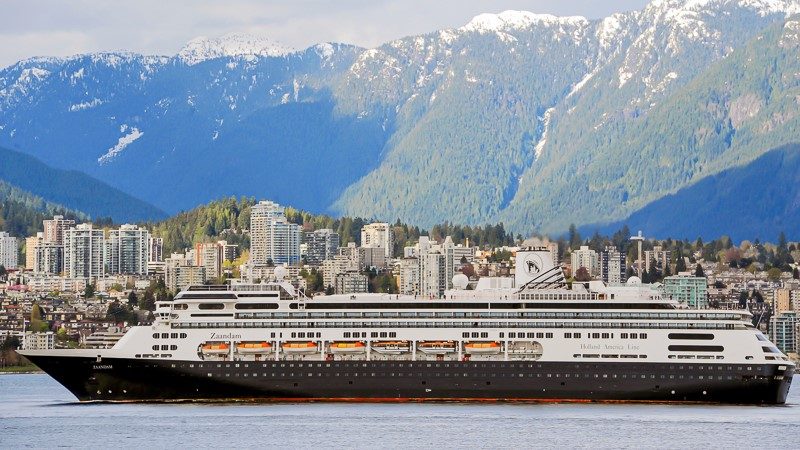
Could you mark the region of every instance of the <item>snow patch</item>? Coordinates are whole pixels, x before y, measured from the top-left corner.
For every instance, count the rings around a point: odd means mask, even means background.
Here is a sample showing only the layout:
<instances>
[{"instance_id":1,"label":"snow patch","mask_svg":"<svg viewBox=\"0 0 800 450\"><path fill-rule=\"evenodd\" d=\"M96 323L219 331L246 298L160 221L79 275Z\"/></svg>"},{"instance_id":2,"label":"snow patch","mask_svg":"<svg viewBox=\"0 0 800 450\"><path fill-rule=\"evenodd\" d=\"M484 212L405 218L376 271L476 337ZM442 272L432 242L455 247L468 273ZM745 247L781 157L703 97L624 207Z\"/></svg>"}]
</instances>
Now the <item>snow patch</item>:
<instances>
[{"instance_id":1,"label":"snow patch","mask_svg":"<svg viewBox=\"0 0 800 450\"><path fill-rule=\"evenodd\" d=\"M471 32L486 33L507 30L517 30L529 28L535 24L547 26L568 24L573 25L581 25L589 23L585 17L579 16L558 17L550 14L537 14L525 11L520 11L508 10L497 14L492 14L486 13L475 16L469 23L459 29L460 31Z\"/></svg>"},{"instance_id":2,"label":"snow patch","mask_svg":"<svg viewBox=\"0 0 800 450\"><path fill-rule=\"evenodd\" d=\"M97 162L101 165L107 164L117 156L129 145L145 134L136 127L131 127L129 133L119 138L117 144L110 148L105 154L98 158ZM120 127L121 132L125 132L128 128L127 124Z\"/></svg>"},{"instance_id":3,"label":"snow patch","mask_svg":"<svg viewBox=\"0 0 800 450\"><path fill-rule=\"evenodd\" d=\"M77 104L70 105L69 110L70 112L74 112L79 111L90 109L103 104L104 102L97 98L95 98L90 101Z\"/></svg>"},{"instance_id":4,"label":"snow patch","mask_svg":"<svg viewBox=\"0 0 800 450\"><path fill-rule=\"evenodd\" d=\"M211 39L200 37L193 39L178 53L177 57L187 65L194 65L212 59L227 57L243 57L247 59L255 57L281 57L293 52L294 50L268 38L241 33L231 33L218 38Z\"/></svg>"},{"instance_id":5,"label":"snow patch","mask_svg":"<svg viewBox=\"0 0 800 450\"><path fill-rule=\"evenodd\" d=\"M543 128L542 134L540 139L535 146L535 160L538 160L543 150L546 143L552 114L556 107L550 107L544 112L543 116L539 118L542 122Z\"/></svg>"}]
</instances>

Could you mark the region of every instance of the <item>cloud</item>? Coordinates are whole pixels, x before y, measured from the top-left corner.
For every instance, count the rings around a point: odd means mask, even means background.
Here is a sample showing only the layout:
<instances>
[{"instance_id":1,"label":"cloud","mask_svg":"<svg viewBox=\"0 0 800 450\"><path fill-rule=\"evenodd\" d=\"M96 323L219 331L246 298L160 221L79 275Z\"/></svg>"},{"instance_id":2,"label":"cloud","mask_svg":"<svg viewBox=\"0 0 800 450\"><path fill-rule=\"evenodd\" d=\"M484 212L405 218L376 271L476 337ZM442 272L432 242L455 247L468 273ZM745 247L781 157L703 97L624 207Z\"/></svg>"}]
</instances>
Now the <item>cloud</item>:
<instances>
[{"instance_id":1,"label":"cloud","mask_svg":"<svg viewBox=\"0 0 800 450\"><path fill-rule=\"evenodd\" d=\"M517 9L561 15L582 15L592 18L603 17L613 12L641 8L646 0L621 0L613 2L589 0L498 0L490 2L475 0L441 0L435 1L413 0L349 0L333 1L311 0L275 1L240 0L221 1L199 0L139 0L135 2L112 2L101 0L75 0L68 2L53 0L5 0L3 7L3 17L0 21L0 68L32 56L64 56L88 52L124 50L147 54L171 55L176 53L189 40L198 36L214 37L233 32L247 32L265 35L292 47L303 48L319 42L333 41L372 47L393 39L463 25L478 13Z\"/></svg>"}]
</instances>

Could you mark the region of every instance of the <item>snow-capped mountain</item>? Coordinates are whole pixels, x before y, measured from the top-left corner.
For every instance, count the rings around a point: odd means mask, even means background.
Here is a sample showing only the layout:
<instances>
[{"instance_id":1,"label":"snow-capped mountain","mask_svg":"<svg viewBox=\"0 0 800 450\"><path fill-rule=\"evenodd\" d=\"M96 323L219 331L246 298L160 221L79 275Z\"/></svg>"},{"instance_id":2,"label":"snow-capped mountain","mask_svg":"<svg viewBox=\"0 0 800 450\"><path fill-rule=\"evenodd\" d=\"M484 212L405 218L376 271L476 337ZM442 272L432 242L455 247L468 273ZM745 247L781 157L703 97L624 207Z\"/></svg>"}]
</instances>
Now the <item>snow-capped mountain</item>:
<instances>
[{"instance_id":1,"label":"snow-capped mountain","mask_svg":"<svg viewBox=\"0 0 800 450\"><path fill-rule=\"evenodd\" d=\"M770 149L800 139L796 114L800 68L797 41L800 0L656 0L640 10L596 20L512 11L477 16L461 27L397 40L369 50L341 44L322 44L303 50L289 50L267 39L238 34L192 41L176 55L167 57L114 53L30 59L0 70L0 143L32 154L55 166L85 171L172 212L225 195L269 197L307 209L406 221L426 226L445 220L470 224L501 220L516 231L560 232L570 224L619 221L653 201L723 170L748 163Z\"/></svg>"}]
</instances>

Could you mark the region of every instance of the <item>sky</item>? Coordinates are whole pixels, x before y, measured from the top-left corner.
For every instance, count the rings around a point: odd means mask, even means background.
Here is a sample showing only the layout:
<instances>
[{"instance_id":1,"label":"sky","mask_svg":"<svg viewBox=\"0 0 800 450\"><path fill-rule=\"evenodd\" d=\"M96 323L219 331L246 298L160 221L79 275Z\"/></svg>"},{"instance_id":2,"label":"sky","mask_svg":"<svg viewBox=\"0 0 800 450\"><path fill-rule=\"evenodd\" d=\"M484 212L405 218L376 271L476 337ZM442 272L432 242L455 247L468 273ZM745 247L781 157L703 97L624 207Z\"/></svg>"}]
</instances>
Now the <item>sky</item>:
<instances>
[{"instance_id":1,"label":"sky","mask_svg":"<svg viewBox=\"0 0 800 450\"><path fill-rule=\"evenodd\" d=\"M104 51L129 51L146 54L174 55L191 39L199 36L216 37L233 32L244 32L268 37L287 46L300 49L321 42L342 42L370 48L394 39L463 25L480 13L495 13L511 9L558 15L580 15L589 18L601 18L615 12L642 9L647 0L328 0L231 0L219 1L197 0L144 0L124 1L98 0L3 0L0 21L0 68L32 56L68 56L80 53Z\"/></svg>"}]
</instances>

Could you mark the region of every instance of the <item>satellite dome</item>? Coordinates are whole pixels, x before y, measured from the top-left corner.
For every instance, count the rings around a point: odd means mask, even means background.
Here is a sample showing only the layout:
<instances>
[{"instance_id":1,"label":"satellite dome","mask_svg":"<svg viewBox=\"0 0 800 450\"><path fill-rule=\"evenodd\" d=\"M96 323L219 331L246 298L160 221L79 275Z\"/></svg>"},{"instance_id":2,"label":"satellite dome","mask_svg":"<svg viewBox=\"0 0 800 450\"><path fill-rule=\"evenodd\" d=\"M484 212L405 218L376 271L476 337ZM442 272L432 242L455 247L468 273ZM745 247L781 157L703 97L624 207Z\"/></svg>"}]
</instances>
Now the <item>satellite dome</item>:
<instances>
[{"instance_id":1,"label":"satellite dome","mask_svg":"<svg viewBox=\"0 0 800 450\"><path fill-rule=\"evenodd\" d=\"M286 267L282 266L279 266L274 269L274 274L277 280L283 280L287 275L288 271Z\"/></svg>"},{"instance_id":2,"label":"satellite dome","mask_svg":"<svg viewBox=\"0 0 800 450\"><path fill-rule=\"evenodd\" d=\"M640 278L635 276L633 276L627 279L626 285L633 286L637 286L642 284Z\"/></svg>"},{"instance_id":3,"label":"satellite dome","mask_svg":"<svg viewBox=\"0 0 800 450\"><path fill-rule=\"evenodd\" d=\"M453 276L452 282L453 286L456 289L463 290L467 288L469 282L469 278L464 274L460 273Z\"/></svg>"}]
</instances>

